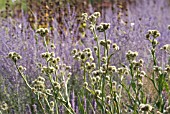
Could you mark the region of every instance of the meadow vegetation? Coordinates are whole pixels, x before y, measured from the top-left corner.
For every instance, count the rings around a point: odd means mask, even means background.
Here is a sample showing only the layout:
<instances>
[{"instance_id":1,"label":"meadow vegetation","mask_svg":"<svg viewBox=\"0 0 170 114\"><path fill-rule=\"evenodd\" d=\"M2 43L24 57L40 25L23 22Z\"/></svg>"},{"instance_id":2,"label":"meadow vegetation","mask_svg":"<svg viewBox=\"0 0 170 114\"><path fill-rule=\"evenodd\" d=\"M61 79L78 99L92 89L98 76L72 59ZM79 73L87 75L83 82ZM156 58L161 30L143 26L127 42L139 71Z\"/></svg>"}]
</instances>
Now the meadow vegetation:
<instances>
[{"instance_id":1,"label":"meadow vegetation","mask_svg":"<svg viewBox=\"0 0 170 114\"><path fill-rule=\"evenodd\" d=\"M7 0L5 6L1 13L0 24L0 85L0 114L170 114L170 60L169 56L170 52L170 24L170 17L168 14L170 10L169 0L160 1L158 0L117 0L103 2L97 1L86 1L82 2L74 0L72 1L62 0L64 1L42 0L36 2L32 0L27 0L23 3L18 1L13 5Z\"/></svg>"}]
</instances>

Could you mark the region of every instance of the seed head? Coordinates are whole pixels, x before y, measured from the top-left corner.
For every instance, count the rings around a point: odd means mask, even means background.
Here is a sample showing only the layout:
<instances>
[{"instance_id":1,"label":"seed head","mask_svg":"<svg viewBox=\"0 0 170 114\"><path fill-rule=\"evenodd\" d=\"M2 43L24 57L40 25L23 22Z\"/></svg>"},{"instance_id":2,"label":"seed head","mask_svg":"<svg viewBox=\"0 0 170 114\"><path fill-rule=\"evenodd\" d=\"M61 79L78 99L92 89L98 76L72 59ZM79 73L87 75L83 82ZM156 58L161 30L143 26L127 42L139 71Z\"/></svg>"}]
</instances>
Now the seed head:
<instances>
[{"instance_id":1,"label":"seed head","mask_svg":"<svg viewBox=\"0 0 170 114\"><path fill-rule=\"evenodd\" d=\"M51 49L55 49L56 47L52 42L51 47Z\"/></svg>"},{"instance_id":2,"label":"seed head","mask_svg":"<svg viewBox=\"0 0 170 114\"><path fill-rule=\"evenodd\" d=\"M92 63L91 66L94 70L96 68L96 64L94 63Z\"/></svg>"},{"instance_id":3,"label":"seed head","mask_svg":"<svg viewBox=\"0 0 170 114\"><path fill-rule=\"evenodd\" d=\"M89 58L92 63L94 60L93 56L89 56L91 57Z\"/></svg>"},{"instance_id":4,"label":"seed head","mask_svg":"<svg viewBox=\"0 0 170 114\"><path fill-rule=\"evenodd\" d=\"M38 81L43 82L45 82L45 78L44 78L40 76L38 77Z\"/></svg>"},{"instance_id":5,"label":"seed head","mask_svg":"<svg viewBox=\"0 0 170 114\"><path fill-rule=\"evenodd\" d=\"M112 46L114 50L119 50L119 45L118 47L116 43L113 43Z\"/></svg>"},{"instance_id":6,"label":"seed head","mask_svg":"<svg viewBox=\"0 0 170 114\"><path fill-rule=\"evenodd\" d=\"M53 102L55 101L50 101L50 105L53 109L55 103Z\"/></svg>"},{"instance_id":7,"label":"seed head","mask_svg":"<svg viewBox=\"0 0 170 114\"><path fill-rule=\"evenodd\" d=\"M90 24L88 28L89 28L89 30L93 32L95 26L92 24Z\"/></svg>"},{"instance_id":8,"label":"seed head","mask_svg":"<svg viewBox=\"0 0 170 114\"><path fill-rule=\"evenodd\" d=\"M139 108L141 111L150 112L152 110L152 106L149 104L140 104Z\"/></svg>"},{"instance_id":9,"label":"seed head","mask_svg":"<svg viewBox=\"0 0 170 114\"><path fill-rule=\"evenodd\" d=\"M111 97L112 96L107 95L109 96L106 96L106 100L109 101L110 101Z\"/></svg>"},{"instance_id":10,"label":"seed head","mask_svg":"<svg viewBox=\"0 0 170 114\"><path fill-rule=\"evenodd\" d=\"M99 32L103 32L110 28L110 23L101 23L98 27L97 25L97 29Z\"/></svg>"},{"instance_id":11,"label":"seed head","mask_svg":"<svg viewBox=\"0 0 170 114\"><path fill-rule=\"evenodd\" d=\"M159 44L159 43L155 38L152 42L153 45L155 46Z\"/></svg>"},{"instance_id":12,"label":"seed head","mask_svg":"<svg viewBox=\"0 0 170 114\"><path fill-rule=\"evenodd\" d=\"M94 16L93 14L89 16L88 19L90 23L95 23L96 21L96 16Z\"/></svg>"},{"instance_id":13,"label":"seed head","mask_svg":"<svg viewBox=\"0 0 170 114\"><path fill-rule=\"evenodd\" d=\"M96 52L98 50L97 46L94 46L94 51Z\"/></svg>"},{"instance_id":14,"label":"seed head","mask_svg":"<svg viewBox=\"0 0 170 114\"><path fill-rule=\"evenodd\" d=\"M1 108L3 111L8 110L8 106L7 103L3 102L1 106Z\"/></svg>"},{"instance_id":15,"label":"seed head","mask_svg":"<svg viewBox=\"0 0 170 114\"><path fill-rule=\"evenodd\" d=\"M73 49L71 53L72 55L73 53L73 55L77 53L77 49Z\"/></svg>"},{"instance_id":16,"label":"seed head","mask_svg":"<svg viewBox=\"0 0 170 114\"><path fill-rule=\"evenodd\" d=\"M71 77L72 73L70 71L67 76L67 77Z\"/></svg>"},{"instance_id":17,"label":"seed head","mask_svg":"<svg viewBox=\"0 0 170 114\"><path fill-rule=\"evenodd\" d=\"M97 96L99 96L101 94L101 90L95 90L96 97Z\"/></svg>"},{"instance_id":18,"label":"seed head","mask_svg":"<svg viewBox=\"0 0 170 114\"><path fill-rule=\"evenodd\" d=\"M170 53L170 44L167 44L162 47L161 48L161 49L166 51L167 53L169 51Z\"/></svg>"},{"instance_id":19,"label":"seed head","mask_svg":"<svg viewBox=\"0 0 170 114\"><path fill-rule=\"evenodd\" d=\"M138 84L139 87L142 87L143 85L142 81L139 81Z\"/></svg>"},{"instance_id":20,"label":"seed head","mask_svg":"<svg viewBox=\"0 0 170 114\"><path fill-rule=\"evenodd\" d=\"M150 35L151 34L146 34L146 39L148 39L149 41Z\"/></svg>"},{"instance_id":21,"label":"seed head","mask_svg":"<svg viewBox=\"0 0 170 114\"><path fill-rule=\"evenodd\" d=\"M105 79L109 81L110 80L110 76L108 74L105 78L107 78Z\"/></svg>"},{"instance_id":22,"label":"seed head","mask_svg":"<svg viewBox=\"0 0 170 114\"><path fill-rule=\"evenodd\" d=\"M43 37L47 35L49 31L48 28L40 28L36 30L36 33L41 34L39 35Z\"/></svg>"},{"instance_id":23,"label":"seed head","mask_svg":"<svg viewBox=\"0 0 170 114\"><path fill-rule=\"evenodd\" d=\"M61 89L61 85L57 82L54 82L53 84L56 89L59 90Z\"/></svg>"},{"instance_id":24,"label":"seed head","mask_svg":"<svg viewBox=\"0 0 170 114\"><path fill-rule=\"evenodd\" d=\"M56 59L58 63L60 61L60 57L58 57Z\"/></svg>"},{"instance_id":25,"label":"seed head","mask_svg":"<svg viewBox=\"0 0 170 114\"><path fill-rule=\"evenodd\" d=\"M87 88L88 84L87 82L84 82L84 87Z\"/></svg>"},{"instance_id":26,"label":"seed head","mask_svg":"<svg viewBox=\"0 0 170 114\"><path fill-rule=\"evenodd\" d=\"M102 62L106 63L106 57L102 57L101 60Z\"/></svg>"},{"instance_id":27,"label":"seed head","mask_svg":"<svg viewBox=\"0 0 170 114\"><path fill-rule=\"evenodd\" d=\"M51 57L55 57L55 53L53 52L51 52L50 55Z\"/></svg>"},{"instance_id":28,"label":"seed head","mask_svg":"<svg viewBox=\"0 0 170 114\"><path fill-rule=\"evenodd\" d=\"M112 83L113 86L116 86L117 84L116 80L115 82L114 80Z\"/></svg>"},{"instance_id":29,"label":"seed head","mask_svg":"<svg viewBox=\"0 0 170 114\"><path fill-rule=\"evenodd\" d=\"M80 57L82 59L80 60L85 60L86 57L84 53L82 53Z\"/></svg>"},{"instance_id":30,"label":"seed head","mask_svg":"<svg viewBox=\"0 0 170 114\"><path fill-rule=\"evenodd\" d=\"M82 20L85 21L87 20L88 14L86 13L82 13Z\"/></svg>"},{"instance_id":31,"label":"seed head","mask_svg":"<svg viewBox=\"0 0 170 114\"><path fill-rule=\"evenodd\" d=\"M140 58L139 63L143 64L145 62L143 61L145 60L141 59Z\"/></svg>"},{"instance_id":32,"label":"seed head","mask_svg":"<svg viewBox=\"0 0 170 114\"><path fill-rule=\"evenodd\" d=\"M8 55L9 58L12 58L14 54L14 52L10 52Z\"/></svg>"},{"instance_id":33,"label":"seed head","mask_svg":"<svg viewBox=\"0 0 170 114\"><path fill-rule=\"evenodd\" d=\"M119 84L118 86L118 90L121 90L122 89L122 85Z\"/></svg>"},{"instance_id":34,"label":"seed head","mask_svg":"<svg viewBox=\"0 0 170 114\"><path fill-rule=\"evenodd\" d=\"M92 82L95 83L96 82L96 78L94 77L92 77Z\"/></svg>"},{"instance_id":35,"label":"seed head","mask_svg":"<svg viewBox=\"0 0 170 114\"><path fill-rule=\"evenodd\" d=\"M100 12L96 12L93 14L96 18L100 17Z\"/></svg>"},{"instance_id":36,"label":"seed head","mask_svg":"<svg viewBox=\"0 0 170 114\"><path fill-rule=\"evenodd\" d=\"M96 81L99 82L101 78L99 77L101 76L96 76Z\"/></svg>"},{"instance_id":37,"label":"seed head","mask_svg":"<svg viewBox=\"0 0 170 114\"><path fill-rule=\"evenodd\" d=\"M49 94L51 94L51 89L46 89L46 93Z\"/></svg>"},{"instance_id":38,"label":"seed head","mask_svg":"<svg viewBox=\"0 0 170 114\"><path fill-rule=\"evenodd\" d=\"M105 46L106 46L106 44L104 40L101 40L100 43L100 45Z\"/></svg>"}]
</instances>

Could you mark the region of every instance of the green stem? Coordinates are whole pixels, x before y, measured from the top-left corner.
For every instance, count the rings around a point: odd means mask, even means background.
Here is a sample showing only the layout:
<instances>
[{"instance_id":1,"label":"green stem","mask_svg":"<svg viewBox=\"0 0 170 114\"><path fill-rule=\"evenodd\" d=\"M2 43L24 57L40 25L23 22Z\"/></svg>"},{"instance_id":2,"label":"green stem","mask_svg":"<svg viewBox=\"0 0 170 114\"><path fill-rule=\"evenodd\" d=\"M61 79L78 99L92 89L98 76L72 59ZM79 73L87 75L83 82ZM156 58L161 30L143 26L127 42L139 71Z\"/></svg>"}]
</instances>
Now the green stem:
<instances>
[{"instance_id":1,"label":"green stem","mask_svg":"<svg viewBox=\"0 0 170 114\"><path fill-rule=\"evenodd\" d=\"M95 29L93 29L93 33L95 41L97 42L97 46L98 50L97 49L98 53L97 51L98 64L98 68L100 69L100 46L97 34L96 33Z\"/></svg>"},{"instance_id":2,"label":"green stem","mask_svg":"<svg viewBox=\"0 0 170 114\"><path fill-rule=\"evenodd\" d=\"M43 110L43 113L46 114L45 110L39 98L39 92L38 94L38 101L40 105L42 110Z\"/></svg>"},{"instance_id":3,"label":"green stem","mask_svg":"<svg viewBox=\"0 0 170 114\"><path fill-rule=\"evenodd\" d=\"M45 35L44 37L44 42L46 50L46 52L50 52L48 50L46 39Z\"/></svg>"},{"instance_id":4,"label":"green stem","mask_svg":"<svg viewBox=\"0 0 170 114\"><path fill-rule=\"evenodd\" d=\"M104 31L104 36L106 45L105 49L105 53L107 53L105 55L107 59L109 54L108 46L107 42L106 31Z\"/></svg>"},{"instance_id":5,"label":"green stem","mask_svg":"<svg viewBox=\"0 0 170 114\"><path fill-rule=\"evenodd\" d=\"M27 80L26 79L26 78L23 73L19 70L18 66L15 61L15 65L19 73L23 79L25 83L29 88L30 89L32 89Z\"/></svg>"},{"instance_id":6,"label":"green stem","mask_svg":"<svg viewBox=\"0 0 170 114\"><path fill-rule=\"evenodd\" d=\"M117 112L117 114L120 114L120 110L118 102L116 96L116 92L114 92L114 100L116 104Z\"/></svg>"},{"instance_id":7,"label":"green stem","mask_svg":"<svg viewBox=\"0 0 170 114\"><path fill-rule=\"evenodd\" d=\"M84 78L84 82L88 81L86 79L86 73L85 62L83 68L84 66L84 73L83 71Z\"/></svg>"},{"instance_id":8,"label":"green stem","mask_svg":"<svg viewBox=\"0 0 170 114\"><path fill-rule=\"evenodd\" d=\"M105 78L107 74L107 70L109 65L108 62L108 51L107 40L106 33L104 30L104 35L106 46L104 49L105 51L105 56L107 61L106 62L107 66L105 75L103 76L101 77L103 77L102 82L102 104L104 108L103 109L102 112L104 114L105 114L105 109L104 105L105 107L105 98L104 100L105 96Z\"/></svg>"},{"instance_id":9,"label":"green stem","mask_svg":"<svg viewBox=\"0 0 170 114\"><path fill-rule=\"evenodd\" d=\"M45 100L50 110L51 107L49 103L47 98L45 98Z\"/></svg>"}]
</instances>

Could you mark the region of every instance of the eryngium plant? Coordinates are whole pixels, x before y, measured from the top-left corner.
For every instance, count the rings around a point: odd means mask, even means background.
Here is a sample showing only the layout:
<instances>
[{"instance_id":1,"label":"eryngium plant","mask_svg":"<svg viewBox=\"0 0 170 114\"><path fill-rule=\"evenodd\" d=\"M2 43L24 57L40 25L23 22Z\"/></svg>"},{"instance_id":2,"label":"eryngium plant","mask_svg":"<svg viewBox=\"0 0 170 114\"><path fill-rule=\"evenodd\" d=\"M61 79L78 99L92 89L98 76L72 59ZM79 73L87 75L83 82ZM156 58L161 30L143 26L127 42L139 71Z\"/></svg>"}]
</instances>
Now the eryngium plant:
<instances>
[{"instance_id":1,"label":"eryngium plant","mask_svg":"<svg viewBox=\"0 0 170 114\"><path fill-rule=\"evenodd\" d=\"M104 114L114 114L131 113L135 114L144 113L168 113L168 109L169 103L167 98L164 97L169 94L169 89L167 81L168 71L169 67L167 64L166 70L158 66L158 62L156 57L156 53L155 53L158 42L156 38L160 36L159 31L155 30L150 30L146 36L147 40L149 40L151 44L151 48L150 52L153 59L153 66L152 77L143 71L144 67L144 60L142 59L137 60L138 52L129 50L126 54L126 58L128 62L128 65L123 65L123 63L121 68L116 68L110 60L116 51L120 49L114 42L113 44L111 40L107 39L106 32L109 29L110 25L109 23L102 23L98 26L96 25L97 19L100 15L99 11L89 16L84 12L82 15L83 22L89 23L89 28L93 35L97 46L94 47L94 50L91 50L91 48L86 48L83 50L73 49L72 54L74 59L80 62L82 71L83 72L84 86L83 84L84 89L80 92L83 98L85 98L83 102L79 99L79 110L83 113L89 113L89 109L92 107L93 112L98 112ZM146 78L150 80L154 87L157 92L157 99L151 102L147 100L148 98L145 92L143 82ZM104 38L99 38L97 33L101 33L100 32L104 34ZM97 102L97 107L93 106L93 101ZM130 77L130 83L127 79L127 77ZM84 103L84 107L80 104ZM96 60L93 58L97 58Z\"/></svg>"},{"instance_id":2,"label":"eryngium plant","mask_svg":"<svg viewBox=\"0 0 170 114\"><path fill-rule=\"evenodd\" d=\"M71 53L74 59L80 62L82 73L83 81L83 85L80 85L79 91L77 94L77 99L76 106L73 106L73 102L71 105L70 98L69 87L68 83L71 76L73 72L70 72L71 66L68 66L61 61L60 57L56 57L54 52L49 52L46 41L46 36L48 33L48 29L41 28L37 31L44 39L44 43L47 51L40 55L45 62L45 64L39 64L39 68L41 72L34 81L30 84L27 80L24 71L26 68L18 64L18 61L23 58L18 53L14 52L10 52L8 56L14 63L19 73L23 79L30 91L34 93L36 97L42 112L45 114L58 114L61 106L63 106L65 111L71 114L79 113L84 114L94 113L109 114L114 114L131 113L135 114L146 113L169 113L170 106L167 96L169 97L169 88L167 82L170 70L170 66L168 64L165 69L159 67L159 63L156 56L156 51L158 43L157 39L160 35L159 31L155 30L149 30L146 36L147 40L151 43L151 47L150 51L153 59L153 69L149 72L152 72L152 76L148 75L143 69L144 60L138 58L138 52L129 50L126 54L126 58L129 64L126 65L122 64L122 67L116 68L112 62L110 61L113 56L119 49L118 45L107 38L106 32L110 27L110 23L101 23L97 26L97 18L101 16L99 12L95 12L95 13L89 16L86 13L82 14L83 23L89 25L89 29L94 36L94 40L96 44L93 48L77 49L73 49ZM157 98L152 101L147 100L147 96L144 90L143 80L147 78L151 81L157 93ZM102 39L99 37L99 33L104 34ZM166 45L161 48L167 50L168 49ZM126 79L129 78L130 80Z\"/></svg>"},{"instance_id":3,"label":"eryngium plant","mask_svg":"<svg viewBox=\"0 0 170 114\"><path fill-rule=\"evenodd\" d=\"M8 56L14 63L19 73L23 79L28 88L34 93L37 99L43 113L46 114L50 114L48 113L54 114L52 113L59 114L59 106L61 105L65 107L66 111L73 114L75 113L71 106L69 97L68 88L68 82L72 74L69 72L71 68L71 66L68 66L61 61L60 58L61 57L55 57L55 53L53 52L49 52L48 49L46 42L46 36L48 33L48 29L46 28L42 28L38 30L37 29L37 33L44 37L44 43L46 48L46 52L42 53L41 56L44 60L46 64L44 65L40 63L39 64L39 68L41 71L41 73L37 77L31 84L27 82L26 76L23 71L27 69L21 65L18 65L18 61L23 58L17 53L15 52L10 52ZM45 80L48 79L48 81Z\"/></svg>"}]
</instances>

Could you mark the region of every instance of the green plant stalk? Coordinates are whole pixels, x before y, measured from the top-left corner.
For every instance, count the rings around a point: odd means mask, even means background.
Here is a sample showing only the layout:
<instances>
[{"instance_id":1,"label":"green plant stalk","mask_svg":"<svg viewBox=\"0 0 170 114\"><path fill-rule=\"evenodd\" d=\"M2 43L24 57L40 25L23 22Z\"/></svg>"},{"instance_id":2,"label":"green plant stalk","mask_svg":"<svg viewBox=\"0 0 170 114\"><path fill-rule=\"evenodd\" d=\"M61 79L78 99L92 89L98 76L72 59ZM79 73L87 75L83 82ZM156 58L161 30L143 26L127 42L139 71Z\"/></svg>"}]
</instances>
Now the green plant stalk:
<instances>
[{"instance_id":1,"label":"green plant stalk","mask_svg":"<svg viewBox=\"0 0 170 114\"><path fill-rule=\"evenodd\" d=\"M68 80L67 80L64 85L65 85L65 92L67 99L67 103L69 107L69 109L70 107L72 111L74 111L71 106L70 102L69 101L68 90L67 86ZM64 76L63 75L63 77L64 77ZM64 81L65 81L65 80L64 79Z\"/></svg>"},{"instance_id":2,"label":"green plant stalk","mask_svg":"<svg viewBox=\"0 0 170 114\"><path fill-rule=\"evenodd\" d=\"M117 111L116 109L117 114L120 114L120 111L119 104L116 97L116 92L114 92L114 102L115 100Z\"/></svg>"},{"instance_id":3,"label":"green plant stalk","mask_svg":"<svg viewBox=\"0 0 170 114\"><path fill-rule=\"evenodd\" d=\"M163 100L162 95L163 84L161 83L163 83L162 79L160 80L161 82L158 82L158 86L155 79L155 72L153 72L152 75L152 80L151 80L153 84L155 89L156 89L159 96L158 100L159 106L158 104L158 109L162 112L163 112L163 108L161 108L161 105L163 105L162 102L163 104L162 98ZM156 48L157 47L153 44L153 40L155 39L152 40L152 44L153 52L151 49L151 52L154 64L152 65L157 66L157 61L155 52ZM160 79L161 78L163 77L160 77L161 76L163 75L159 75L159 76Z\"/></svg>"},{"instance_id":4,"label":"green plant stalk","mask_svg":"<svg viewBox=\"0 0 170 114\"><path fill-rule=\"evenodd\" d=\"M106 58L108 58L109 52L107 42L106 31L104 31L104 36L106 45L105 49L106 55L105 53Z\"/></svg>"},{"instance_id":5,"label":"green plant stalk","mask_svg":"<svg viewBox=\"0 0 170 114\"><path fill-rule=\"evenodd\" d=\"M49 103L47 98L44 98L49 108L50 110L51 108L51 107Z\"/></svg>"},{"instance_id":6,"label":"green plant stalk","mask_svg":"<svg viewBox=\"0 0 170 114\"><path fill-rule=\"evenodd\" d=\"M103 106L102 113L105 114L105 78L107 74L108 66L109 65L108 62L108 49L107 42L106 31L104 31L104 35L106 46L104 49L105 55L107 62L106 60L107 66L105 76L102 76L102 104Z\"/></svg>"},{"instance_id":7,"label":"green plant stalk","mask_svg":"<svg viewBox=\"0 0 170 114\"><path fill-rule=\"evenodd\" d=\"M130 93L130 89L125 86L125 84L121 83L122 87L124 88L128 95L129 101L132 105L135 100L135 98L133 98L133 97ZM132 103L132 101L133 101L133 102Z\"/></svg>"},{"instance_id":8,"label":"green plant stalk","mask_svg":"<svg viewBox=\"0 0 170 114\"><path fill-rule=\"evenodd\" d=\"M66 91L65 92L67 99L67 103L66 101L67 105L63 105L66 107L67 107L68 104L69 107L69 108L65 108L71 113L75 113L71 106L71 104L70 104L67 90L67 84L65 84ZM50 82L53 88L53 91L54 89L55 91L54 86L52 82L52 76L48 74L47 74L50 80ZM49 52L48 49L46 41L46 37L44 35L44 43L46 48L46 52ZM57 96L54 91L55 96L56 104L57 102ZM58 112L58 107L56 107L57 109L57 114ZM48 66L48 60L47 62L47 68ZM63 100L63 102L64 102L64 101ZM71 110L71 111L70 112L70 110Z\"/></svg>"},{"instance_id":9,"label":"green plant stalk","mask_svg":"<svg viewBox=\"0 0 170 114\"><path fill-rule=\"evenodd\" d=\"M57 99L55 99L56 112L56 114L59 114L58 106L57 101Z\"/></svg>"},{"instance_id":10,"label":"green plant stalk","mask_svg":"<svg viewBox=\"0 0 170 114\"><path fill-rule=\"evenodd\" d=\"M58 106L57 102L59 101L57 100L62 101L60 102L65 103L63 105L66 107L68 106L66 105L65 104L67 104L68 104L69 108L66 108L70 113L75 113L71 106L69 102L69 99L67 89L67 85L65 84L66 91L65 92L67 98L67 102L66 103L63 99L65 98L59 99L57 97L57 95L55 91L55 88L54 88L52 76L48 73L47 75L48 75L50 82L54 91L55 101L56 102L56 106ZM58 114L58 107L56 107L56 114Z\"/></svg>"},{"instance_id":11,"label":"green plant stalk","mask_svg":"<svg viewBox=\"0 0 170 114\"><path fill-rule=\"evenodd\" d=\"M84 61L83 69L85 70L83 72L84 82L88 81L86 79L86 72L85 63Z\"/></svg>"},{"instance_id":12,"label":"green plant stalk","mask_svg":"<svg viewBox=\"0 0 170 114\"><path fill-rule=\"evenodd\" d=\"M56 109L56 114L58 114L58 103L57 100L58 102L56 91L55 93L55 89L53 83L52 76L48 74L47 74L53 89L54 93L53 93L55 97L55 101Z\"/></svg>"},{"instance_id":13,"label":"green plant stalk","mask_svg":"<svg viewBox=\"0 0 170 114\"><path fill-rule=\"evenodd\" d=\"M134 79L134 74L133 65L134 64L130 63L130 73L132 77L132 79L129 87L132 86L133 92L134 90L136 97L135 95L136 99L134 99L135 104L134 105L133 107L135 112L133 113L136 114L137 112L137 102L138 98L137 93L137 86ZM133 84L135 85L132 85ZM129 89L130 91L130 88Z\"/></svg>"},{"instance_id":14,"label":"green plant stalk","mask_svg":"<svg viewBox=\"0 0 170 114\"><path fill-rule=\"evenodd\" d=\"M61 101L59 102L63 103L63 105L67 110L70 114L75 114L74 110L72 108L70 104L68 108L68 104L67 101L64 100L63 96L59 96L62 98L57 97L57 95L54 91L55 98L55 102ZM55 107L57 108L59 107ZM57 103L56 102L56 104L57 104ZM58 110L59 109L57 109L57 110Z\"/></svg>"},{"instance_id":15,"label":"green plant stalk","mask_svg":"<svg viewBox=\"0 0 170 114\"><path fill-rule=\"evenodd\" d=\"M93 99L90 97L89 96L87 92L87 90L85 90L85 95L87 99L86 100L87 103L85 104L87 104L86 109L87 114L89 113L88 110L89 112L89 107L92 106L92 105L89 100ZM90 73L91 72L87 71L88 77L90 77ZM89 81L88 80L88 82L89 82Z\"/></svg>"},{"instance_id":16,"label":"green plant stalk","mask_svg":"<svg viewBox=\"0 0 170 114\"><path fill-rule=\"evenodd\" d=\"M38 101L42 110L43 110L43 113L46 114L45 110L39 98L39 92L38 95Z\"/></svg>"},{"instance_id":17,"label":"green plant stalk","mask_svg":"<svg viewBox=\"0 0 170 114\"><path fill-rule=\"evenodd\" d=\"M122 91L122 87L119 92L119 95L118 104L120 110L120 104ZM121 77L121 80L120 80L122 83L124 76L123 75L119 77Z\"/></svg>"},{"instance_id":18,"label":"green plant stalk","mask_svg":"<svg viewBox=\"0 0 170 114\"><path fill-rule=\"evenodd\" d=\"M111 99L113 96L113 91L112 82L112 78L110 78L110 89ZM108 65L110 62L111 57L115 54L113 53L109 55L107 61ZM113 108L113 105L111 105L111 113L115 113L113 111L114 106Z\"/></svg>"},{"instance_id":19,"label":"green plant stalk","mask_svg":"<svg viewBox=\"0 0 170 114\"><path fill-rule=\"evenodd\" d=\"M133 68L133 64L131 62L129 68L130 66L130 74L132 78L131 82L129 86L129 90L130 90L131 85L133 90L136 94L136 91L134 87L132 85L134 82L135 84L134 79L134 75Z\"/></svg>"},{"instance_id":20,"label":"green plant stalk","mask_svg":"<svg viewBox=\"0 0 170 114\"><path fill-rule=\"evenodd\" d=\"M101 62L100 57L100 46L97 34L96 33L95 29L93 29L92 33L93 33L95 41L97 42L97 46L98 50L97 51L99 52L97 52L98 66L99 71L100 69L100 60ZM104 77L102 81L100 81L100 82L102 89L101 87L102 91L102 102L103 106L102 109L102 113L105 114L105 110L104 105L105 107L104 102L104 98L103 94L104 88L103 89L104 86L102 85L106 85L102 82L105 82L105 78Z\"/></svg>"},{"instance_id":21,"label":"green plant stalk","mask_svg":"<svg viewBox=\"0 0 170 114\"><path fill-rule=\"evenodd\" d=\"M97 34L96 33L95 29L93 29L93 33L95 41L97 42L97 46L98 50L97 49L98 53L97 51L98 64L98 68L100 69L100 46Z\"/></svg>"},{"instance_id":22,"label":"green plant stalk","mask_svg":"<svg viewBox=\"0 0 170 114\"><path fill-rule=\"evenodd\" d=\"M66 81L63 74L63 79L65 83L64 85L65 87L65 94L67 99L66 104L65 106L69 108L67 108L68 110L71 114L75 114L75 113L72 107L71 106L70 102L69 102L68 89L67 87L68 81L67 79Z\"/></svg>"},{"instance_id":23,"label":"green plant stalk","mask_svg":"<svg viewBox=\"0 0 170 114\"><path fill-rule=\"evenodd\" d=\"M19 73L23 79L25 83L27 86L28 87L30 88L28 89L32 89L28 82L27 82L26 78L22 72L20 71L16 62L14 62L15 65Z\"/></svg>"},{"instance_id":24,"label":"green plant stalk","mask_svg":"<svg viewBox=\"0 0 170 114\"><path fill-rule=\"evenodd\" d=\"M137 79L136 90L136 99L139 103L140 104L139 96L140 88L138 85L139 81L138 78ZM139 70L137 70L137 77L138 77L139 73Z\"/></svg>"},{"instance_id":25,"label":"green plant stalk","mask_svg":"<svg viewBox=\"0 0 170 114\"><path fill-rule=\"evenodd\" d=\"M66 108L72 114L75 111L70 107L70 105L69 105L69 108L67 108L67 106L65 104L67 104L67 102L64 100L64 98L61 96L60 97L62 97L62 99L60 99L57 96L56 92L55 92L55 89L53 83L52 83L52 76L51 75L49 75L50 82L52 86L54 91L54 96L55 96L55 103L56 103L56 114L60 113L58 112L58 101L61 101L63 103L64 107L66 107ZM70 108L70 109L69 108Z\"/></svg>"},{"instance_id":26,"label":"green plant stalk","mask_svg":"<svg viewBox=\"0 0 170 114\"><path fill-rule=\"evenodd\" d=\"M153 52L151 49L151 53L153 60L154 64L152 65L156 66L157 64L156 53L155 55L156 45L155 47L153 43L152 44ZM154 86L158 93L159 93L159 91L157 87L157 85L155 81L155 73L153 71L152 76L152 82ZM153 42L154 38L152 41Z\"/></svg>"},{"instance_id":27,"label":"green plant stalk","mask_svg":"<svg viewBox=\"0 0 170 114\"><path fill-rule=\"evenodd\" d=\"M113 95L113 89L112 82L112 78L110 78L110 90L111 98L115 97ZM114 113L113 110L114 106L113 108L113 105L110 106L111 110L111 114Z\"/></svg>"},{"instance_id":28,"label":"green plant stalk","mask_svg":"<svg viewBox=\"0 0 170 114\"><path fill-rule=\"evenodd\" d=\"M47 52L49 52L48 49L46 39L45 35L43 38L44 38L44 44Z\"/></svg>"}]
</instances>

